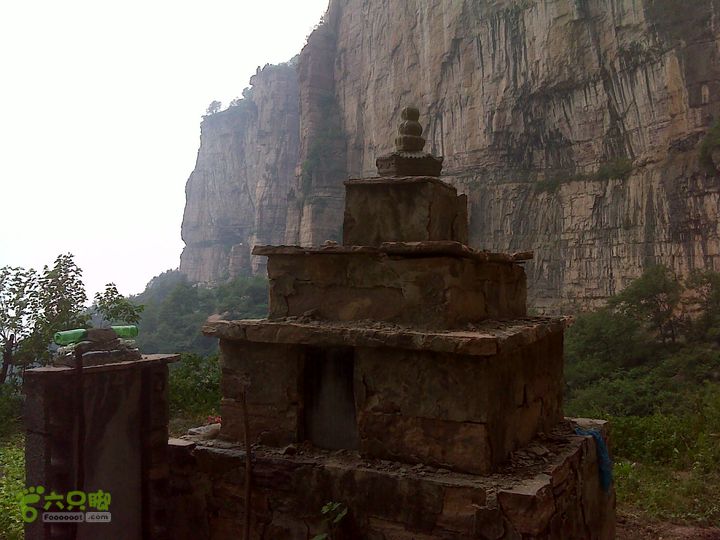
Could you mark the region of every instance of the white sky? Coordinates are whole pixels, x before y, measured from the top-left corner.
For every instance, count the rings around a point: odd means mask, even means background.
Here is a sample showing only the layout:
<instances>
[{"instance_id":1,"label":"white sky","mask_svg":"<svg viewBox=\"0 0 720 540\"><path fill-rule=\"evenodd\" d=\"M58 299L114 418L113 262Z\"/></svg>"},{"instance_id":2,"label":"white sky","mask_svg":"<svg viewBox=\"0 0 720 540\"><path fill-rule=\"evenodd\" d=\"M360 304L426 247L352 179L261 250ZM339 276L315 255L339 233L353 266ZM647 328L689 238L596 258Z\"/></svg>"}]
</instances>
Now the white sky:
<instances>
[{"instance_id":1,"label":"white sky","mask_svg":"<svg viewBox=\"0 0 720 540\"><path fill-rule=\"evenodd\" d=\"M140 292L153 276L178 265L183 244L180 237L185 183L194 166L199 142L199 124L208 104L215 98L226 104L241 93L258 66L286 61L299 52L306 38L327 7L327 0L206 0L202 1L166 0L23 0L0 2L0 264L41 269L60 253L71 252L83 271L89 297L113 280L124 295Z\"/></svg>"}]
</instances>

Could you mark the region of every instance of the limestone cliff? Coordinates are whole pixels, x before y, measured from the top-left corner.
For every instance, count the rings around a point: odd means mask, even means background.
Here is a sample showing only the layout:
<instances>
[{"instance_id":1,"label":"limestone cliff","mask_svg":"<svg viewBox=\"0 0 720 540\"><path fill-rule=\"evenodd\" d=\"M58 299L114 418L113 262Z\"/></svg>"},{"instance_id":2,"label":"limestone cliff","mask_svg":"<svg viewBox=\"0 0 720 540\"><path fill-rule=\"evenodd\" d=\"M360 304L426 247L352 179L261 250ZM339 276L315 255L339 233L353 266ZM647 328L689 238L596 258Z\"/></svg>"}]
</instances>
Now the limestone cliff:
<instances>
[{"instance_id":1,"label":"limestone cliff","mask_svg":"<svg viewBox=\"0 0 720 540\"><path fill-rule=\"evenodd\" d=\"M720 269L720 180L699 164L699 143L719 112L720 74L720 0L689 2L677 0L461 0L389 1L333 0L322 24L310 38L298 61L299 126L293 135L266 124L270 151L278 152L300 133L294 178L277 191L276 205L288 204L284 241L316 244L335 236L341 222L343 179L374 174L376 156L390 150L401 107L412 103L420 108L430 151L445 156L444 175L469 198L471 246L495 250L533 249L537 258L527 267L531 303L542 309L575 303L591 303L621 289L647 265L661 261L683 274L696 267ZM205 268L202 279L218 279L233 259L219 249L221 229L200 227L196 233L207 245L192 258L184 256L181 269L198 279L192 268ZM248 195L239 194L213 211L218 221L243 222L244 240L280 226L280 220L258 220ZM206 185L225 185L219 176L204 176L196 169L188 184L188 206L193 216L212 204ZM215 159L201 149L207 168L245 158L219 152ZM203 142L210 133L203 127Z\"/></svg>"},{"instance_id":2,"label":"limestone cliff","mask_svg":"<svg viewBox=\"0 0 720 540\"><path fill-rule=\"evenodd\" d=\"M209 283L258 270L258 264L265 264L262 259L254 260L250 253L253 244L283 243L287 221L288 192L294 184L295 168L299 154L299 105L296 66L292 63L282 65L267 66L250 79L252 87L238 103L221 112L204 117L201 127L201 143L195 168L186 185L186 204L182 227L182 237L186 245L181 257L180 269L193 281Z\"/></svg>"}]
</instances>

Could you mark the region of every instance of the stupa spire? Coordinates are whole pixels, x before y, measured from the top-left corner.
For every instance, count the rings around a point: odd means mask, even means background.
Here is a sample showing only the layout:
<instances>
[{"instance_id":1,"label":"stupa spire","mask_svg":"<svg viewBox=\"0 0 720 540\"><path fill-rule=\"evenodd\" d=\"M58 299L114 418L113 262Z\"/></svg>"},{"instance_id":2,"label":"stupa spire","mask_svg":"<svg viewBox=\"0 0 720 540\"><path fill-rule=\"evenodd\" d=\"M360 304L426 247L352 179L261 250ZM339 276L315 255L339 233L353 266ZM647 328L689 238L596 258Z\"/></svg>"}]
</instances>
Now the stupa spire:
<instances>
[{"instance_id":1,"label":"stupa spire","mask_svg":"<svg viewBox=\"0 0 720 540\"><path fill-rule=\"evenodd\" d=\"M420 113L417 107L404 107L401 112L401 121L398 127L398 135L395 139L395 151L377 158L376 163L379 175L384 177L391 176L403 177L408 176L440 176L443 158L434 156L429 153L423 151L426 141L422 136L423 128L419 121Z\"/></svg>"}]
</instances>

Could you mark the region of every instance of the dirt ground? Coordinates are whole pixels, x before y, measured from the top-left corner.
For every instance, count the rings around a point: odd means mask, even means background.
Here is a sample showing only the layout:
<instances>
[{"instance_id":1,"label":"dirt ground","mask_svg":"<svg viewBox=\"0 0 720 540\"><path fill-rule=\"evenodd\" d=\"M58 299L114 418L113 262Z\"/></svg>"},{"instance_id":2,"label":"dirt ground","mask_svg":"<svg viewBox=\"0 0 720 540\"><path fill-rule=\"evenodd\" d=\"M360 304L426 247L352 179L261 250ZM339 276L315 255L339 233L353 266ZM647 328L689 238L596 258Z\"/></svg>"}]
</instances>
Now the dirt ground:
<instances>
[{"instance_id":1,"label":"dirt ground","mask_svg":"<svg viewBox=\"0 0 720 540\"><path fill-rule=\"evenodd\" d=\"M625 515L618 515L616 535L617 540L720 540L720 528L704 528L689 526L676 525L671 523L661 522L645 523L634 517Z\"/></svg>"}]
</instances>

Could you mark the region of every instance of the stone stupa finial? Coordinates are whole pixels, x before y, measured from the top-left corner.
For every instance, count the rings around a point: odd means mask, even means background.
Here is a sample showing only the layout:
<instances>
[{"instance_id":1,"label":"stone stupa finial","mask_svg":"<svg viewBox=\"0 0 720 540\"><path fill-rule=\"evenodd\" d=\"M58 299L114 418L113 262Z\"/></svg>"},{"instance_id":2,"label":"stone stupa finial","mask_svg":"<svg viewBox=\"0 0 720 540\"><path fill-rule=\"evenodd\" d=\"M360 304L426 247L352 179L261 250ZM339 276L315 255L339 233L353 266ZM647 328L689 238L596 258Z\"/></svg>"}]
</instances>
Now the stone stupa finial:
<instances>
[{"instance_id":1,"label":"stone stupa finial","mask_svg":"<svg viewBox=\"0 0 720 540\"><path fill-rule=\"evenodd\" d=\"M426 142L422 135L423 129L419 121L419 110L414 107L405 107L400 114L403 121L399 124L398 129L399 136L395 140L396 152L421 152Z\"/></svg>"},{"instance_id":2,"label":"stone stupa finial","mask_svg":"<svg viewBox=\"0 0 720 540\"><path fill-rule=\"evenodd\" d=\"M422 137L423 128L419 121L419 109L415 107L404 107L401 113L402 120L398 127L398 135L395 139L395 152L377 158L376 164L379 176L440 176L443 158L434 156L423 151L426 140Z\"/></svg>"}]
</instances>

